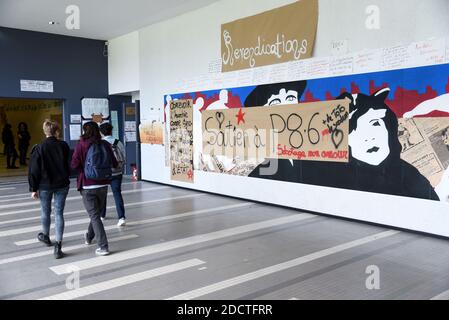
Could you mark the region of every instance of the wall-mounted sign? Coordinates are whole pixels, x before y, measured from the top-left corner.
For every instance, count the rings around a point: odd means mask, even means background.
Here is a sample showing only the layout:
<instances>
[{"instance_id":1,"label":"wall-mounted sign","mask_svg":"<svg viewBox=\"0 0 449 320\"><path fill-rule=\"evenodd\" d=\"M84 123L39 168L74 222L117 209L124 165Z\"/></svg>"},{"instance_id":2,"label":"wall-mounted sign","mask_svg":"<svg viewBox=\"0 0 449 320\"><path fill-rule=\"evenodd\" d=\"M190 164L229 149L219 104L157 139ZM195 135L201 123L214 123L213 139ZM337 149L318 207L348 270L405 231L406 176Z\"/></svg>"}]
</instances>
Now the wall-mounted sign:
<instances>
[{"instance_id":1,"label":"wall-mounted sign","mask_svg":"<svg viewBox=\"0 0 449 320\"><path fill-rule=\"evenodd\" d=\"M193 183L193 102L190 98L186 100L178 100L170 102L170 159L171 179L174 180Z\"/></svg>"},{"instance_id":2,"label":"wall-mounted sign","mask_svg":"<svg viewBox=\"0 0 449 320\"><path fill-rule=\"evenodd\" d=\"M203 153L211 155L223 155L232 158L258 159L269 158L340 162L349 162L348 136L349 126L349 100L333 100L329 101L268 107L235 108L219 110L205 110L202 114L203 140Z\"/></svg>"},{"instance_id":3,"label":"wall-mounted sign","mask_svg":"<svg viewBox=\"0 0 449 320\"><path fill-rule=\"evenodd\" d=\"M223 72L238 70L302 59L311 57L317 29L318 11L318 0L302 0L289 5L252 16L221 25L221 48L222 68Z\"/></svg>"},{"instance_id":4,"label":"wall-mounted sign","mask_svg":"<svg viewBox=\"0 0 449 320\"><path fill-rule=\"evenodd\" d=\"M129 116L135 115L135 107L126 107L125 110L126 115L131 115Z\"/></svg>"},{"instance_id":5,"label":"wall-mounted sign","mask_svg":"<svg viewBox=\"0 0 449 320\"><path fill-rule=\"evenodd\" d=\"M69 121L72 123L81 123L82 121L81 115L79 114L71 114L70 117L71 120Z\"/></svg>"},{"instance_id":6,"label":"wall-mounted sign","mask_svg":"<svg viewBox=\"0 0 449 320\"><path fill-rule=\"evenodd\" d=\"M20 83L21 91L26 92L24 91L33 92L48 92L53 93L53 82L51 81L28 80L27 80L20 80Z\"/></svg>"},{"instance_id":7,"label":"wall-mounted sign","mask_svg":"<svg viewBox=\"0 0 449 320\"><path fill-rule=\"evenodd\" d=\"M81 100L82 110L82 116L83 120L87 120L96 122L96 123L100 124L104 122L109 119L110 114L109 113L109 103L108 99L104 98L84 98Z\"/></svg>"}]
</instances>

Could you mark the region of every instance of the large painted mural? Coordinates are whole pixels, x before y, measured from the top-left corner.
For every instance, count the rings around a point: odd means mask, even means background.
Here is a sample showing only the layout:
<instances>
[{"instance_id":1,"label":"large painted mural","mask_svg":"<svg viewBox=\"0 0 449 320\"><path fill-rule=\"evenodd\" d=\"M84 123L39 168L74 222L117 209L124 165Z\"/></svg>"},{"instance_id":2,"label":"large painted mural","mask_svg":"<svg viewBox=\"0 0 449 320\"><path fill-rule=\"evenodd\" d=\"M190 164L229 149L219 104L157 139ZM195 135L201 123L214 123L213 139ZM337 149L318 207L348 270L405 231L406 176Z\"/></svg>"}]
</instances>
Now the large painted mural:
<instances>
[{"instance_id":1,"label":"large painted mural","mask_svg":"<svg viewBox=\"0 0 449 320\"><path fill-rule=\"evenodd\" d=\"M306 184L425 199L431 201L447 201L449 192L449 63L431 66L307 80L186 93L165 95L165 123L170 124L168 108L170 101L181 99L193 99L193 165L196 170L243 176L250 178L267 179ZM301 159L250 159L203 153L202 116L205 110L223 110L235 108L242 109L265 106L272 108L281 105L326 101L344 99L349 100L349 158L347 162L312 161ZM274 161L277 169L269 174L265 168L273 166Z\"/></svg>"}]
</instances>

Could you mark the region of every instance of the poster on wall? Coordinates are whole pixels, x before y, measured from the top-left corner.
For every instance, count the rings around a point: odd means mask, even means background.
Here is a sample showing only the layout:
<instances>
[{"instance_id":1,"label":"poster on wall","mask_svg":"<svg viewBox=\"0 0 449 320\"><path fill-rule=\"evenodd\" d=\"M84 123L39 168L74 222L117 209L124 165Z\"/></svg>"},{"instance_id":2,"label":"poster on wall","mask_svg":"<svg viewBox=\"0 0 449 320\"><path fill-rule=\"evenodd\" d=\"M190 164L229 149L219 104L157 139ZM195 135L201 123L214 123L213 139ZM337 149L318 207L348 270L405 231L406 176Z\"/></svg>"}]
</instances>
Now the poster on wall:
<instances>
[{"instance_id":1,"label":"poster on wall","mask_svg":"<svg viewBox=\"0 0 449 320\"><path fill-rule=\"evenodd\" d=\"M152 144L163 145L164 143L164 139L163 141L164 136L163 131L164 133L164 124L155 120L151 120L153 121L142 121L142 122L139 127L139 131L141 140L141 143L146 144Z\"/></svg>"},{"instance_id":2,"label":"poster on wall","mask_svg":"<svg viewBox=\"0 0 449 320\"><path fill-rule=\"evenodd\" d=\"M80 123L82 122L82 118L80 114L71 114L70 117L70 122L73 123Z\"/></svg>"},{"instance_id":3,"label":"poster on wall","mask_svg":"<svg viewBox=\"0 0 449 320\"><path fill-rule=\"evenodd\" d=\"M99 124L99 125L106 121L109 122L110 115L109 110L109 103L108 99L104 98L83 98L81 101L82 109L82 113L83 123L86 121L93 121Z\"/></svg>"},{"instance_id":4,"label":"poster on wall","mask_svg":"<svg viewBox=\"0 0 449 320\"><path fill-rule=\"evenodd\" d=\"M313 50L317 28L318 16L318 0L303 0L269 11L221 25L221 48L222 72L226 72L303 59L310 58Z\"/></svg>"},{"instance_id":5,"label":"poster on wall","mask_svg":"<svg viewBox=\"0 0 449 320\"><path fill-rule=\"evenodd\" d=\"M449 64L435 65L295 81L176 94L165 96L166 109L170 100L193 99L193 122L194 166L195 170L298 183L416 198L448 202L449 189ZM272 109L297 108L305 103L328 102L335 100L348 100L348 162L299 159L278 159L270 158L253 160L218 152L210 153L202 148L208 137L203 137L201 119L205 115L225 128L231 120L231 129L240 120L240 125L245 121L250 125L250 109L264 106L268 110ZM308 121L301 125L303 136L307 135ZM302 122L295 116L297 121L285 130L292 130ZM272 166L274 171L264 170ZM283 128L282 120L278 130ZM222 117L229 120L225 123Z\"/></svg>"},{"instance_id":6,"label":"poster on wall","mask_svg":"<svg viewBox=\"0 0 449 320\"><path fill-rule=\"evenodd\" d=\"M193 103L191 99L186 99L184 100L180 100L172 101L169 106L170 112L170 161L171 179L173 180L193 183Z\"/></svg>"},{"instance_id":7,"label":"poster on wall","mask_svg":"<svg viewBox=\"0 0 449 320\"><path fill-rule=\"evenodd\" d=\"M213 110L204 110L202 117L203 155L220 155L235 159L239 157L243 159L260 159L269 158L319 161L348 162L349 156L348 147L349 99L306 103L294 105L286 105L274 107L261 107Z\"/></svg>"},{"instance_id":8,"label":"poster on wall","mask_svg":"<svg viewBox=\"0 0 449 320\"><path fill-rule=\"evenodd\" d=\"M76 141L80 140L81 133L81 125L79 124L70 124L70 140L72 141Z\"/></svg>"},{"instance_id":9,"label":"poster on wall","mask_svg":"<svg viewBox=\"0 0 449 320\"><path fill-rule=\"evenodd\" d=\"M20 80L20 91L25 92L43 92L52 93L54 92L53 85L53 81L49 81L29 80Z\"/></svg>"}]
</instances>

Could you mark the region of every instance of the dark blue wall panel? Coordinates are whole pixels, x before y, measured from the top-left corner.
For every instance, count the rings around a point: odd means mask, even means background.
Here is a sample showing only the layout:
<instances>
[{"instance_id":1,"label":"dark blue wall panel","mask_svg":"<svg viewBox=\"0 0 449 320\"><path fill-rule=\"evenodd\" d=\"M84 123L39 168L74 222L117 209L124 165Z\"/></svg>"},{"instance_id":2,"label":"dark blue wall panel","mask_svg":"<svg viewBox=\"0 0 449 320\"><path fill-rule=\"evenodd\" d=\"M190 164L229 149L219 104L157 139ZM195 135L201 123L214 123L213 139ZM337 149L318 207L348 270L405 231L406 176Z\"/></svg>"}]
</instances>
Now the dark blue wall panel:
<instances>
[{"instance_id":1,"label":"dark blue wall panel","mask_svg":"<svg viewBox=\"0 0 449 320\"><path fill-rule=\"evenodd\" d=\"M95 40L14 29L0 27L0 97L29 98L64 99L64 105L65 137L69 137L68 126L70 119L70 114L81 114L81 97L98 98L104 98L108 96L108 68L107 57L103 56L104 41ZM54 81L54 93L20 92L20 79ZM120 107L120 103L115 102L113 108ZM71 142L72 148L75 142Z\"/></svg>"}]
</instances>

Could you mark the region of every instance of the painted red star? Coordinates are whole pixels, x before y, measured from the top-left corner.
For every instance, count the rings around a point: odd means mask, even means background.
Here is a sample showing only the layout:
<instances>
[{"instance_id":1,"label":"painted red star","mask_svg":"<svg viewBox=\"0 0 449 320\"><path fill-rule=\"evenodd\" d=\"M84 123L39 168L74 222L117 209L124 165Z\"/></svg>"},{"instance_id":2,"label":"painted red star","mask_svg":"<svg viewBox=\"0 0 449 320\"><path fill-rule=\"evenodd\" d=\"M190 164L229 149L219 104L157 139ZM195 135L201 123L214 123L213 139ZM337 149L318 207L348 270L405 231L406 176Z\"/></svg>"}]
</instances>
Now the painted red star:
<instances>
[{"instance_id":1,"label":"painted red star","mask_svg":"<svg viewBox=\"0 0 449 320\"><path fill-rule=\"evenodd\" d=\"M188 179L192 180L193 178L193 171L190 169L187 173Z\"/></svg>"},{"instance_id":2,"label":"painted red star","mask_svg":"<svg viewBox=\"0 0 449 320\"><path fill-rule=\"evenodd\" d=\"M242 108L240 108L239 113L236 115L237 119L237 123L239 126L240 122L246 123L245 122L244 117L245 113L243 112Z\"/></svg>"}]
</instances>

